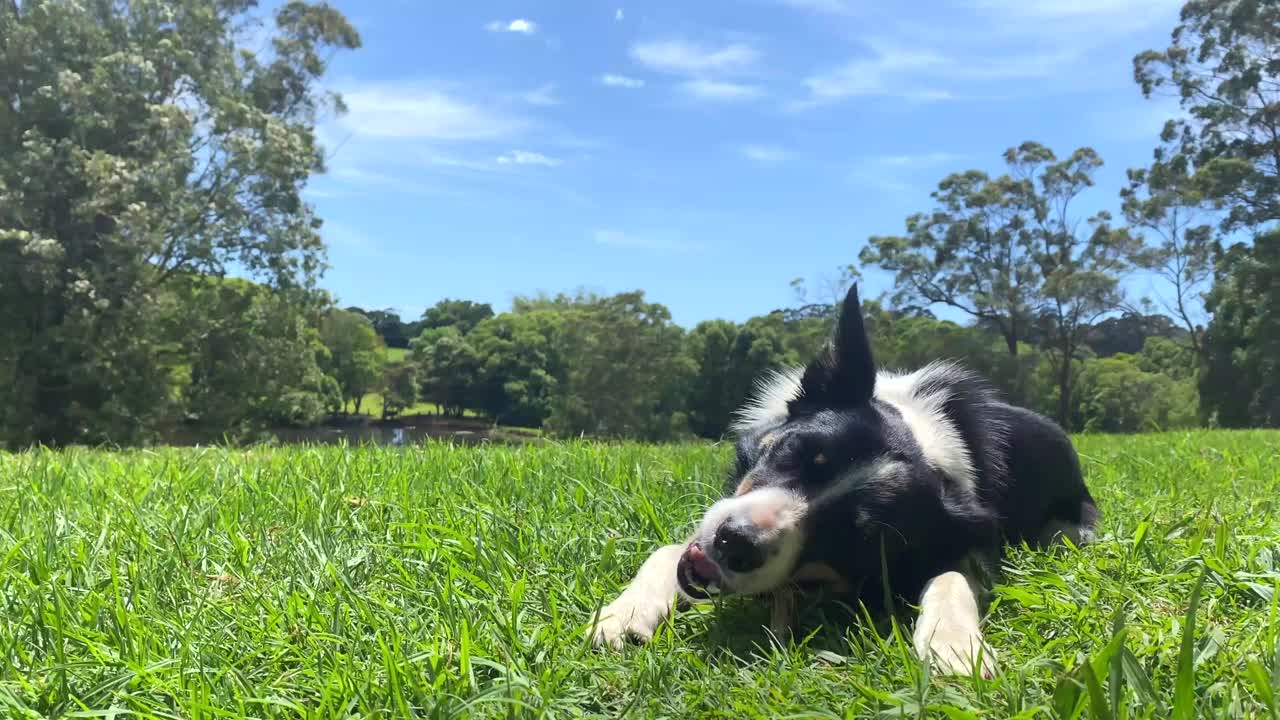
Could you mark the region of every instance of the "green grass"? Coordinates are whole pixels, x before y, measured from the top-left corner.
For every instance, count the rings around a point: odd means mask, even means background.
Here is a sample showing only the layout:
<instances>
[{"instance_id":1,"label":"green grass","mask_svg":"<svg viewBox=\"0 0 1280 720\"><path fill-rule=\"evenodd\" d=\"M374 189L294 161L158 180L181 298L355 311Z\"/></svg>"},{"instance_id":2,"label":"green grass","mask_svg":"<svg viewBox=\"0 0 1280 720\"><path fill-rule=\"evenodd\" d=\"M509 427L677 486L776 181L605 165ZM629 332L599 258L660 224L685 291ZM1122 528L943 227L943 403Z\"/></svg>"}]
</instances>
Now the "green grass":
<instances>
[{"instance_id":1,"label":"green grass","mask_svg":"<svg viewBox=\"0 0 1280 720\"><path fill-rule=\"evenodd\" d=\"M996 680L926 678L904 640L863 627L818 629L789 648L772 647L761 628L768 611L743 599L699 608L662 629L651 645L617 653L590 651L582 633L595 606L614 597L655 544L680 539L718 487L730 452L725 447L580 444L456 449L439 443L415 449L286 449L31 453L0 458L0 717L619 717L1034 717L1277 717L1280 560L1280 433L1251 432L1081 439L1090 484L1105 513L1100 543L1076 552L1014 552L985 628L1003 669ZM1187 622L1193 592L1203 577L1194 624ZM811 629L821 610L807 610L802 617Z\"/></svg>"},{"instance_id":2,"label":"green grass","mask_svg":"<svg viewBox=\"0 0 1280 720\"><path fill-rule=\"evenodd\" d=\"M408 358L410 351L406 348L399 348L389 347L385 350L388 361L393 362L401 362Z\"/></svg>"}]
</instances>

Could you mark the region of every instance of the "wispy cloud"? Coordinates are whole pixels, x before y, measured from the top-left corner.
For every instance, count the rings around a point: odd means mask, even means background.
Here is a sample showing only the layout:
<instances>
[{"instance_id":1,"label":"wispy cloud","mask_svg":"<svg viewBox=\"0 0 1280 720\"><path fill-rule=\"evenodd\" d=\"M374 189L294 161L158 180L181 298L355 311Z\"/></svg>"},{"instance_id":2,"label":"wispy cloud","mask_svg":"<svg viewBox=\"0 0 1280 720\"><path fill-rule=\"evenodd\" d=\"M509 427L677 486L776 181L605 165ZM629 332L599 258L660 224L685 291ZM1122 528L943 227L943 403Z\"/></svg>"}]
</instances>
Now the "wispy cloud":
<instances>
[{"instance_id":1,"label":"wispy cloud","mask_svg":"<svg viewBox=\"0 0 1280 720\"><path fill-rule=\"evenodd\" d=\"M784 162L792 157L791 151L778 146L754 144L748 144L739 148L739 152L744 158L760 164L772 165Z\"/></svg>"},{"instance_id":2,"label":"wispy cloud","mask_svg":"<svg viewBox=\"0 0 1280 720\"><path fill-rule=\"evenodd\" d=\"M538 24L528 19L520 18L509 21L494 21L487 24L486 29L492 32L505 32L529 35L534 35L538 30Z\"/></svg>"},{"instance_id":3,"label":"wispy cloud","mask_svg":"<svg viewBox=\"0 0 1280 720\"><path fill-rule=\"evenodd\" d=\"M748 69L758 60L759 52L745 43L736 43L714 46L700 44L677 39L644 42L633 45L630 51L632 59L654 71L680 75L699 75L733 73Z\"/></svg>"},{"instance_id":4,"label":"wispy cloud","mask_svg":"<svg viewBox=\"0 0 1280 720\"><path fill-rule=\"evenodd\" d=\"M527 104L540 107L547 107L560 105L561 101L555 92L556 86L552 83L547 83L540 87L523 93L521 97Z\"/></svg>"},{"instance_id":5,"label":"wispy cloud","mask_svg":"<svg viewBox=\"0 0 1280 720\"><path fill-rule=\"evenodd\" d=\"M955 163L962 159L963 155L947 152L927 152L914 154L903 154L883 156L877 159L878 164L889 168L912 169L927 169Z\"/></svg>"},{"instance_id":6,"label":"wispy cloud","mask_svg":"<svg viewBox=\"0 0 1280 720\"><path fill-rule=\"evenodd\" d=\"M527 165L549 167L556 167L562 164L562 160L536 152L520 150L514 150L496 158L496 162L500 165Z\"/></svg>"},{"instance_id":7,"label":"wispy cloud","mask_svg":"<svg viewBox=\"0 0 1280 720\"><path fill-rule=\"evenodd\" d=\"M988 57L926 49L910 49L883 43L871 45L869 53L846 63L811 75L804 80L812 105L858 97L880 96L919 102L933 102L966 98L990 97L1009 81L1047 79L1061 74L1062 68L1077 58L1078 52L1072 49L1050 49Z\"/></svg>"},{"instance_id":8,"label":"wispy cloud","mask_svg":"<svg viewBox=\"0 0 1280 720\"><path fill-rule=\"evenodd\" d=\"M726 102L744 101L758 98L762 96L763 92L761 88L755 85L702 78L684 82L680 86L681 90L687 94L699 99Z\"/></svg>"},{"instance_id":9,"label":"wispy cloud","mask_svg":"<svg viewBox=\"0 0 1280 720\"><path fill-rule=\"evenodd\" d=\"M600 245L617 248L669 252L684 252L705 249L705 245L674 240L667 237L651 235L644 235L613 229L597 229L592 232L592 237L595 243Z\"/></svg>"},{"instance_id":10,"label":"wispy cloud","mask_svg":"<svg viewBox=\"0 0 1280 720\"><path fill-rule=\"evenodd\" d=\"M635 89L643 87L645 84L644 80L622 75L610 73L606 73L600 76L600 82L607 87L615 87L620 88Z\"/></svg>"},{"instance_id":11,"label":"wispy cloud","mask_svg":"<svg viewBox=\"0 0 1280 720\"><path fill-rule=\"evenodd\" d=\"M445 141L489 140L509 137L524 129L528 123L513 114L438 89L408 85L366 85L343 91L343 97L350 111L338 121L344 129L357 136L394 139L415 139Z\"/></svg>"},{"instance_id":12,"label":"wispy cloud","mask_svg":"<svg viewBox=\"0 0 1280 720\"><path fill-rule=\"evenodd\" d=\"M1059 32L1064 30L1109 33L1128 32L1162 23L1183 5L1183 0L1040 0L972 0L973 7L1001 19L1007 23L1059 23L1051 29Z\"/></svg>"},{"instance_id":13,"label":"wispy cloud","mask_svg":"<svg viewBox=\"0 0 1280 720\"><path fill-rule=\"evenodd\" d=\"M625 19L623 8L617 8L615 12L615 22L621 22Z\"/></svg>"},{"instance_id":14,"label":"wispy cloud","mask_svg":"<svg viewBox=\"0 0 1280 720\"><path fill-rule=\"evenodd\" d=\"M850 0L778 0L779 4L802 10L824 13L837 14L846 14L854 11L854 3Z\"/></svg>"}]
</instances>

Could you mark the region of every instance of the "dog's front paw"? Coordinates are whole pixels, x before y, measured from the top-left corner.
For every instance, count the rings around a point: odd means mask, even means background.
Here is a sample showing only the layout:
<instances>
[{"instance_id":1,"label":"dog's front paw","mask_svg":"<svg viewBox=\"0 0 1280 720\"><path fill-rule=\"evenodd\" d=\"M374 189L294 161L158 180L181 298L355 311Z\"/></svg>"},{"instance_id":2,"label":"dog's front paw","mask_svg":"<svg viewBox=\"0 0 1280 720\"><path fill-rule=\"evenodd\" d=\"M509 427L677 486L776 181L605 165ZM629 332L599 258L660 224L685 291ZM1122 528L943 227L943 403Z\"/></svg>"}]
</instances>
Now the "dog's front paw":
<instances>
[{"instance_id":1,"label":"dog's front paw","mask_svg":"<svg viewBox=\"0 0 1280 720\"><path fill-rule=\"evenodd\" d=\"M925 661L930 663L935 671L945 675L969 676L973 674L975 661L980 663L979 672L984 679L994 678L996 671L996 660L994 652L984 641L980 631L975 627L969 627L959 624L941 622L934 629L922 649L918 642L917 650Z\"/></svg>"},{"instance_id":2,"label":"dog's front paw","mask_svg":"<svg viewBox=\"0 0 1280 720\"><path fill-rule=\"evenodd\" d=\"M628 640L646 642L652 639L653 633L670 612L669 602L662 602L658 597L648 597L638 594L625 593L601 610L590 632L594 647L606 646L620 650Z\"/></svg>"}]
</instances>

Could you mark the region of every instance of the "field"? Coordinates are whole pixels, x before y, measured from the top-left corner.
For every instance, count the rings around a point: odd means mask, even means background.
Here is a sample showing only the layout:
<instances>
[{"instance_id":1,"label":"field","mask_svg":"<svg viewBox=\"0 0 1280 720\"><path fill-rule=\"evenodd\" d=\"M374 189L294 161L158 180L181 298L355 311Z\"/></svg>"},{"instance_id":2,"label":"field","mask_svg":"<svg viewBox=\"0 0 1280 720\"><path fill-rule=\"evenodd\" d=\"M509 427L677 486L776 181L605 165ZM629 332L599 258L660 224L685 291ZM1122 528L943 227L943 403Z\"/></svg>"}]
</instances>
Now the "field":
<instances>
[{"instance_id":1,"label":"field","mask_svg":"<svg viewBox=\"0 0 1280 720\"><path fill-rule=\"evenodd\" d=\"M740 600L698 608L662 630L651 645L616 653L591 651L582 633L593 609L617 593L655 543L678 540L719 486L729 454L727 447L578 444L460 449L437 443L413 449L280 449L30 453L0 459L0 717L618 717L1059 717L1277 717L1280 688L1280 520L1280 433L1208 433L1082 438L1078 444L1104 515L1101 542L1081 550L1013 553L986 627L1003 671L995 680L927 678L902 637L864 627L816 627L825 610L808 608L796 646L771 647L763 607ZM1196 613L1188 613L1202 577Z\"/></svg>"}]
</instances>

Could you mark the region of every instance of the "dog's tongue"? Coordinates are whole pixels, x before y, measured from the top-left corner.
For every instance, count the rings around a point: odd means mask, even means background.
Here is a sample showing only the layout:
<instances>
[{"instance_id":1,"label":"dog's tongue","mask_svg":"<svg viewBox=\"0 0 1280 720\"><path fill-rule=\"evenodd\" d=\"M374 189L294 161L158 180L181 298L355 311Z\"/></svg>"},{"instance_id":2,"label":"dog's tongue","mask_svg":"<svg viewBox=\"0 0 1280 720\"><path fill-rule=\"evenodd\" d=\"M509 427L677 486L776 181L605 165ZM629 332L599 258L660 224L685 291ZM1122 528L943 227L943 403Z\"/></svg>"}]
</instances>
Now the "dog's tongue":
<instances>
[{"instance_id":1,"label":"dog's tongue","mask_svg":"<svg viewBox=\"0 0 1280 720\"><path fill-rule=\"evenodd\" d=\"M720 579L720 572L718 566L708 558L706 554L699 545L693 544L688 547L686 555L694 570L700 578L708 583L717 583Z\"/></svg>"}]
</instances>

